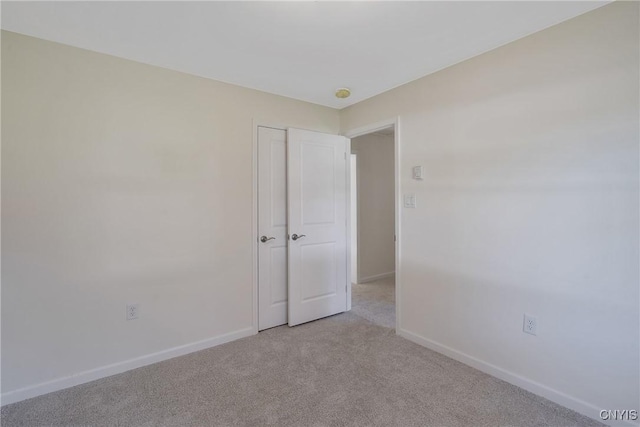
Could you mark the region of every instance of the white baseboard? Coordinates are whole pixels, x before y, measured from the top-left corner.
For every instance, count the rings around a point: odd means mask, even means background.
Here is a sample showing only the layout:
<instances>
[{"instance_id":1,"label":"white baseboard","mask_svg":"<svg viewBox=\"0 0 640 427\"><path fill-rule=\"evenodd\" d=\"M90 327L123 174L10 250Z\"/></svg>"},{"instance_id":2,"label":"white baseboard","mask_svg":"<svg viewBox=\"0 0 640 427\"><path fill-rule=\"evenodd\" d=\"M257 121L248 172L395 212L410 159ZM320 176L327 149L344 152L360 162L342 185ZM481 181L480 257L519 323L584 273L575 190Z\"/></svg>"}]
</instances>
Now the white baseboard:
<instances>
[{"instance_id":1,"label":"white baseboard","mask_svg":"<svg viewBox=\"0 0 640 427\"><path fill-rule=\"evenodd\" d=\"M148 365L216 346L242 338L254 335L254 328L250 327L215 337L176 347L105 366L77 373L70 376L60 378L8 392L1 394L0 401L2 406L85 383Z\"/></svg>"},{"instance_id":2,"label":"white baseboard","mask_svg":"<svg viewBox=\"0 0 640 427\"><path fill-rule=\"evenodd\" d=\"M600 422L605 422L600 419L599 415L601 410L610 408L602 408L566 394L534 381L456 350L403 329L398 329L397 334L415 343L447 356L453 359L533 393ZM636 427L639 425L629 421L606 421L612 426L632 426Z\"/></svg>"},{"instance_id":3,"label":"white baseboard","mask_svg":"<svg viewBox=\"0 0 640 427\"><path fill-rule=\"evenodd\" d=\"M388 272L370 276L364 277L359 279L358 284L361 284L370 282L382 279L391 277L395 275L395 271L390 271L392 272Z\"/></svg>"}]
</instances>

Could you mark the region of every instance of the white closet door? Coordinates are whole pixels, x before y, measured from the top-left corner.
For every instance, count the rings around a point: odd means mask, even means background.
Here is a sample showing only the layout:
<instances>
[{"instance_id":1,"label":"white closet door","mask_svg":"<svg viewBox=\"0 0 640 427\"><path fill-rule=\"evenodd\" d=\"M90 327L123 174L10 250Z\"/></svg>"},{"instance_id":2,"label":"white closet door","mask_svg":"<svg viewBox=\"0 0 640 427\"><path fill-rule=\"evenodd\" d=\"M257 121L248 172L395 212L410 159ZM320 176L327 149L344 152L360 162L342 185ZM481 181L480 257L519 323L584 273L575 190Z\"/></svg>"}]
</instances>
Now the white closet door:
<instances>
[{"instance_id":1,"label":"white closet door","mask_svg":"<svg viewBox=\"0 0 640 427\"><path fill-rule=\"evenodd\" d=\"M286 179L286 131L264 127L258 127L258 266L259 270L258 277L259 322L258 329L262 330L287 323L287 202Z\"/></svg>"},{"instance_id":2,"label":"white closet door","mask_svg":"<svg viewBox=\"0 0 640 427\"><path fill-rule=\"evenodd\" d=\"M345 311L347 304L347 237L346 233L347 205L347 159L346 152L348 141L345 137L289 128L287 141L288 191L288 231L290 236L288 259L289 283L288 324L293 326Z\"/></svg>"}]
</instances>

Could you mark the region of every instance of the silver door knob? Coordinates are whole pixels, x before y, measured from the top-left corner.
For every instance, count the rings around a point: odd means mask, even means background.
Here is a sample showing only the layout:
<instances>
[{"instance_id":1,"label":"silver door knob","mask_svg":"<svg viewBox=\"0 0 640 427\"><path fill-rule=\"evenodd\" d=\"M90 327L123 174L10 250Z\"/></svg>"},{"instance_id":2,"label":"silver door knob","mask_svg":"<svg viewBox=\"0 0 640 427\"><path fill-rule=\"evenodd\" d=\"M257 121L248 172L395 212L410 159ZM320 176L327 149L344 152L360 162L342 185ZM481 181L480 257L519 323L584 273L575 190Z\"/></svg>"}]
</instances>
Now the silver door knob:
<instances>
[{"instance_id":1,"label":"silver door knob","mask_svg":"<svg viewBox=\"0 0 640 427\"><path fill-rule=\"evenodd\" d=\"M275 240L275 237L273 237L261 236L260 240L263 244L264 243L270 240Z\"/></svg>"},{"instance_id":2,"label":"silver door knob","mask_svg":"<svg viewBox=\"0 0 640 427\"><path fill-rule=\"evenodd\" d=\"M298 234L294 234L290 237L293 238L291 239L295 241L301 238L306 236L305 234L297 235Z\"/></svg>"}]
</instances>

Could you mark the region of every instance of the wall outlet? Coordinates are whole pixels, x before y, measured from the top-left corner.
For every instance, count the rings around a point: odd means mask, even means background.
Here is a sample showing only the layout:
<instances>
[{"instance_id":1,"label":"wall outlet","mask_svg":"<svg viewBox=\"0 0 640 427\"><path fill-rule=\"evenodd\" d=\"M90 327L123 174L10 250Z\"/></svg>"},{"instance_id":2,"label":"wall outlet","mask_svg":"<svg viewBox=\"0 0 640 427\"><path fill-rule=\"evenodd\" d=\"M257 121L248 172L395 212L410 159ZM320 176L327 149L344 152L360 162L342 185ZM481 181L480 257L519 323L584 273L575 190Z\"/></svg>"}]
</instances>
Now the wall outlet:
<instances>
[{"instance_id":1,"label":"wall outlet","mask_svg":"<svg viewBox=\"0 0 640 427\"><path fill-rule=\"evenodd\" d=\"M127 304L126 309L126 318L127 320L131 320L138 319L139 317L139 304Z\"/></svg>"},{"instance_id":2,"label":"wall outlet","mask_svg":"<svg viewBox=\"0 0 640 427\"><path fill-rule=\"evenodd\" d=\"M537 335L537 318L533 316L527 315L529 314L524 314L523 331L524 332L533 335Z\"/></svg>"}]
</instances>

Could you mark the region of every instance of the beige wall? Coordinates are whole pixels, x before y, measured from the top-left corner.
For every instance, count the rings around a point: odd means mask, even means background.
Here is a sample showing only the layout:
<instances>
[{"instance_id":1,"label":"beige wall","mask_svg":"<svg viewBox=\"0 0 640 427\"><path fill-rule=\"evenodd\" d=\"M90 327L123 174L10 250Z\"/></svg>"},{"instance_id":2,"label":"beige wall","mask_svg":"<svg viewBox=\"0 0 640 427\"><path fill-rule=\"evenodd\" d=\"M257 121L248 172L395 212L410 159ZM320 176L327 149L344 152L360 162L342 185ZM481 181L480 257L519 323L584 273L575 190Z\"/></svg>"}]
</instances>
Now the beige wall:
<instances>
[{"instance_id":1,"label":"beige wall","mask_svg":"<svg viewBox=\"0 0 640 427\"><path fill-rule=\"evenodd\" d=\"M252 118L337 134L340 118L335 110L2 31L2 393L6 393L73 374L211 338L252 332ZM140 303L141 319L125 322L125 303Z\"/></svg>"},{"instance_id":2,"label":"beige wall","mask_svg":"<svg viewBox=\"0 0 640 427\"><path fill-rule=\"evenodd\" d=\"M583 411L636 408L639 398L638 181L639 109L638 4L618 2L338 112L309 104L5 32L2 41L2 393L210 338L238 337L252 328L251 255L251 152L252 118L333 133L351 129L400 116L401 191L417 194L418 209L401 210L401 248L400 334ZM526 312L539 317L538 337L522 334L522 316ZM125 322L125 303L140 303L141 319ZM410 166L425 165L425 181L410 180Z\"/></svg>"},{"instance_id":3,"label":"beige wall","mask_svg":"<svg viewBox=\"0 0 640 427\"><path fill-rule=\"evenodd\" d=\"M599 409L638 408L639 356L639 192L639 3L617 2L602 8L388 92L341 111L342 132L399 116L402 193L416 193L418 208L401 210L401 252L400 331L403 335L520 384L598 418ZM538 317L538 337L522 333L524 312ZM424 164L425 181L410 180L410 167Z\"/></svg>"},{"instance_id":4,"label":"beige wall","mask_svg":"<svg viewBox=\"0 0 640 427\"><path fill-rule=\"evenodd\" d=\"M358 282L364 282L395 271L395 253L394 234L395 224L394 187L395 183L394 168L394 140L392 135L370 134L354 138L351 143L352 151L357 154L358 208Z\"/></svg>"}]
</instances>

